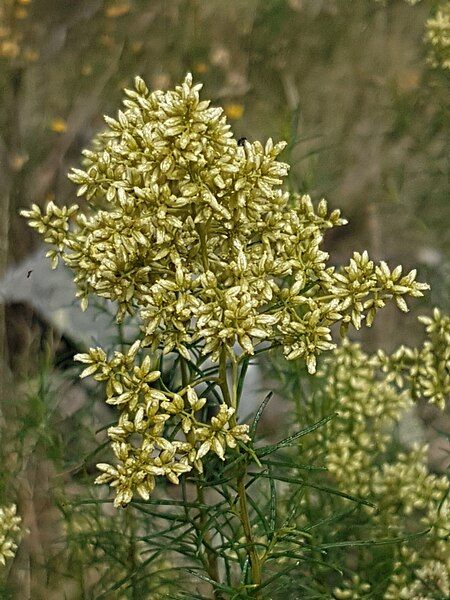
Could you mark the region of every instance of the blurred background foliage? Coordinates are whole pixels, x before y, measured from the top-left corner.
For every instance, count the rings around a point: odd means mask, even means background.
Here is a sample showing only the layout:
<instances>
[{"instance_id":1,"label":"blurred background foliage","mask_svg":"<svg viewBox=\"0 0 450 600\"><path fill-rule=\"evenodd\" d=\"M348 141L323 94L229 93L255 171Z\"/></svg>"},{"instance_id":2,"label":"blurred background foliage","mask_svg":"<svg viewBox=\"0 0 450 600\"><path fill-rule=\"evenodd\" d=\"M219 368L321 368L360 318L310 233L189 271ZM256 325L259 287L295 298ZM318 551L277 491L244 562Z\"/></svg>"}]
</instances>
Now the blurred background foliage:
<instances>
[{"instance_id":1,"label":"blurred background foliage","mask_svg":"<svg viewBox=\"0 0 450 600\"><path fill-rule=\"evenodd\" d=\"M449 189L448 182L449 88L448 45L430 62L426 22L448 12L448 3L424 0L412 6L403 0L228 0L59 0L0 0L0 278L37 248L37 240L17 212L33 202L43 206L50 198L59 204L72 203L75 189L65 176L70 166L79 166L80 152L103 125L102 115L117 112L123 87L130 86L135 75L140 74L152 88L170 88L190 70L205 86L206 96L224 107L237 137L287 139L288 145L283 158L292 165L289 182L292 189L310 194L316 200L325 195L332 208L341 207L350 224L325 240L337 263L346 260L353 250L368 249L373 258L418 269L421 279L433 287L422 301L416 301L407 317L387 308L382 320L358 336L369 352L380 346L390 352L400 343L417 344L422 336L415 317L436 305L449 310ZM24 541L9 576L15 598L61 598L59 580L76 581L76 570L59 560L63 554L80 565L79 549L71 553L68 531L76 532L81 518L93 518L100 528L104 513L62 519L66 494L90 493L77 479L80 458L94 448L92 429L108 421L94 397L76 384L76 375L68 368L74 343L32 309L32 302L7 302L2 307L0 337L2 348L2 426L1 454L8 467L0 472L0 500L17 501L27 526L34 530ZM117 545L97 542L86 547L100 564ZM68 583L66 598L98 597L93 581L101 571L100 566L81 597ZM110 520L109 531L127 531L122 514ZM126 570L133 551L116 560ZM424 410L422 418L434 423L435 415Z\"/></svg>"}]
</instances>

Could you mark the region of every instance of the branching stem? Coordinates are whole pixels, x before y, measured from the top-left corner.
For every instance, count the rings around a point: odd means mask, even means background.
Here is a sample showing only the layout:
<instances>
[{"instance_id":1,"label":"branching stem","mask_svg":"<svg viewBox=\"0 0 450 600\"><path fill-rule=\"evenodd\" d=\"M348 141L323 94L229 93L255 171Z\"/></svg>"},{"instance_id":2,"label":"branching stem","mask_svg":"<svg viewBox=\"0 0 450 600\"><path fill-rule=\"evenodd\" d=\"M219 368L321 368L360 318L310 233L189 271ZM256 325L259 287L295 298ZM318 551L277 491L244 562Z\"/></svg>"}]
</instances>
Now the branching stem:
<instances>
[{"instance_id":1,"label":"branching stem","mask_svg":"<svg viewBox=\"0 0 450 600\"><path fill-rule=\"evenodd\" d=\"M217 555L212 546L210 531L206 529L206 514L204 508L199 508L200 528L196 527L200 538L204 547L206 556L206 560L204 561L205 567L210 578L218 583L220 583ZM180 355L180 364L182 383L184 389L189 385L190 374L187 361ZM197 482L196 484L197 498L199 505L203 506L205 502L203 487ZM219 590L214 590L214 596L215 600L222 600L222 595ZM205 377L195 382L196 386L202 380L209 380Z\"/></svg>"},{"instance_id":2,"label":"branching stem","mask_svg":"<svg viewBox=\"0 0 450 600\"><path fill-rule=\"evenodd\" d=\"M246 462L243 460L243 465L237 478L237 499L238 509L237 514L241 522L245 537L247 548L246 548L251 567L252 583L258 587L261 583L261 562L254 542L249 514L245 481L247 473ZM236 417L238 406L239 371L237 357L233 354L231 357L231 386L228 385L227 374L227 359L226 350L223 348L220 359L220 371L221 387L224 399L228 406L233 407L235 411L230 420L231 427L236 426ZM254 597L258 600L261 596L256 589Z\"/></svg>"},{"instance_id":3,"label":"branching stem","mask_svg":"<svg viewBox=\"0 0 450 600\"><path fill-rule=\"evenodd\" d=\"M219 573L217 555L212 546L210 536L210 532L205 528L206 520L206 514L204 509L200 508L199 511L201 529L200 530L202 537L203 544L205 548L207 563L207 571L210 578L220 584L220 577ZM196 484L197 490L197 500L200 505L204 505L205 501L203 489L201 485L198 483ZM223 596L219 590L215 589L214 592L214 598L217 600L222 600Z\"/></svg>"}]
</instances>

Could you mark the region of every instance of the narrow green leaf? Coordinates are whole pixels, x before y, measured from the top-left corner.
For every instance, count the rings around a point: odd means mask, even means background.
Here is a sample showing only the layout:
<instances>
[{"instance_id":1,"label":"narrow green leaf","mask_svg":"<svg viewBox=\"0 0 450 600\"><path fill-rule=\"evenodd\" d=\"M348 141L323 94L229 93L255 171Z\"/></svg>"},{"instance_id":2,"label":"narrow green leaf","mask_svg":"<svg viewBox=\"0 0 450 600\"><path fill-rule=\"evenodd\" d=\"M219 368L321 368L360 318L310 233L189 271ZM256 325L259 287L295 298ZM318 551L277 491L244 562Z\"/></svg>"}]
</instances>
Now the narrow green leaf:
<instances>
[{"instance_id":1,"label":"narrow green leaf","mask_svg":"<svg viewBox=\"0 0 450 600\"><path fill-rule=\"evenodd\" d=\"M323 525L327 525L339 521L347 516L348 516L357 510L358 506L353 506L351 509L338 513L322 519L310 525L305 527L305 531L310 531L315 528L319 527Z\"/></svg>"},{"instance_id":2,"label":"narrow green leaf","mask_svg":"<svg viewBox=\"0 0 450 600\"><path fill-rule=\"evenodd\" d=\"M327 467L322 467L311 465L298 464L293 460L289 460L285 459L281 460L264 459L260 461L262 465L274 467L285 467L291 469L296 469L312 471L327 471Z\"/></svg>"},{"instance_id":3,"label":"narrow green leaf","mask_svg":"<svg viewBox=\"0 0 450 600\"><path fill-rule=\"evenodd\" d=\"M333 488L312 483L301 478L296 479L296 478L277 475L273 475L273 478L279 481L310 487L335 495L342 497L357 503L366 505L372 508L378 508L374 504L366 500L340 491ZM251 472L248 474L256 478L263 477L267 478L268 476L265 472L257 473Z\"/></svg>"},{"instance_id":4,"label":"narrow green leaf","mask_svg":"<svg viewBox=\"0 0 450 600\"><path fill-rule=\"evenodd\" d=\"M248 369L250 358L249 356L245 356L243 360L243 362L239 376L237 387L236 395L237 401L237 406L239 406L239 402L241 397L242 392L246 374Z\"/></svg>"},{"instance_id":5,"label":"narrow green leaf","mask_svg":"<svg viewBox=\"0 0 450 600\"><path fill-rule=\"evenodd\" d=\"M186 569L186 571L190 573L196 577L210 584L216 589L229 593L233 593L235 591L232 587L221 584L220 583L215 581L209 577L203 574L195 572L195 570L191 569Z\"/></svg>"},{"instance_id":6,"label":"narrow green leaf","mask_svg":"<svg viewBox=\"0 0 450 600\"><path fill-rule=\"evenodd\" d=\"M285 447L292 446L297 440L306 435L316 430L324 425L336 416L337 413L332 413L334 414L325 417L320 420L311 426L307 427L302 430L275 444L255 449L256 454L260 457L265 456Z\"/></svg>"},{"instance_id":7,"label":"narrow green leaf","mask_svg":"<svg viewBox=\"0 0 450 600\"><path fill-rule=\"evenodd\" d=\"M380 546L407 542L424 536L430 531L430 528L416 533L401 537L380 539L348 541L334 542L317 546L314 548L321 550L326 550L331 548L363 546Z\"/></svg>"},{"instance_id":8,"label":"narrow green leaf","mask_svg":"<svg viewBox=\"0 0 450 600\"><path fill-rule=\"evenodd\" d=\"M256 413L252 423L250 427L249 434L252 441L254 438L257 426L266 407L268 403L273 396L273 392L271 390L266 396L259 407Z\"/></svg>"},{"instance_id":9,"label":"narrow green leaf","mask_svg":"<svg viewBox=\"0 0 450 600\"><path fill-rule=\"evenodd\" d=\"M269 465L269 479L270 493L269 516L269 529L273 532L276 527L276 523L277 495L275 481L273 477L272 467ZM269 539L273 539L273 535L269 535Z\"/></svg>"}]
</instances>

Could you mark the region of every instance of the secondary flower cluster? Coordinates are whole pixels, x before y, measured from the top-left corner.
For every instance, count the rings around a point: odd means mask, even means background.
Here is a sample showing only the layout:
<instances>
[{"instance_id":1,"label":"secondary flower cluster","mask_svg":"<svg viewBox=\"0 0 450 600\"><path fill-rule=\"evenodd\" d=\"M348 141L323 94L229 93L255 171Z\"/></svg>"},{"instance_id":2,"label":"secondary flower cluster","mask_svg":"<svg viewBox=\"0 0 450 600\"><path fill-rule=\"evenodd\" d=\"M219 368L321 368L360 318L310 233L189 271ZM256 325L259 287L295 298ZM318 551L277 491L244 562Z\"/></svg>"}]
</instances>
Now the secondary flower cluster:
<instances>
[{"instance_id":1,"label":"secondary flower cluster","mask_svg":"<svg viewBox=\"0 0 450 600\"><path fill-rule=\"evenodd\" d=\"M429 49L427 58L430 65L435 68L450 69L450 0L443 0L436 6L434 15L427 19L425 26L426 32L424 37ZM408 3L412 5L418 4L421 0L404 0ZM386 0L374 0L382 4L387 4Z\"/></svg>"},{"instance_id":2,"label":"secondary flower cluster","mask_svg":"<svg viewBox=\"0 0 450 600\"><path fill-rule=\"evenodd\" d=\"M382 350L378 351L378 355L372 359L374 365L381 368L383 372L387 374L387 380L395 382L399 388L405 386L411 389L414 398L424 397L444 410L446 401L450 396L450 318L447 314L443 316L437 307L433 312L432 317L422 316L418 318L426 326L427 338L421 348L410 348L402 346L391 355L386 355Z\"/></svg>"},{"instance_id":3,"label":"secondary flower cluster","mask_svg":"<svg viewBox=\"0 0 450 600\"><path fill-rule=\"evenodd\" d=\"M236 424L234 417L235 409L221 404L216 415L207 423L200 421L200 412L205 405L207 399L198 397L195 391L196 381L175 393L150 385L160 378L161 373L151 369L151 362L148 354L140 364L135 364L140 345L138 340L125 355L116 351L112 359L108 359L102 348L91 349L89 353L76 355L76 359L88 365L80 376L93 375L96 380L106 382L107 403L120 407L121 411L119 422L108 430L115 456L120 462L116 467L102 462L97 466L103 473L97 478L96 483L110 483L116 490L115 506L123 506L129 503L136 491L143 499L148 499L155 486L155 476L165 476L170 483L178 484L180 475L190 471L194 467L199 472L203 472L202 458L211 451L223 460L227 447L235 448L239 440L245 442L249 440L247 426ZM184 440L180 440L180 434L184 434Z\"/></svg>"},{"instance_id":4,"label":"secondary flower cluster","mask_svg":"<svg viewBox=\"0 0 450 600\"><path fill-rule=\"evenodd\" d=\"M315 208L309 197L286 193L281 188L289 166L277 159L286 145L234 139L222 110L199 98L200 85L194 85L190 75L172 91L150 93L142 79L136 77L134 90L126 90L125 108L116 119L105 117L108 128L95 139L92 150L85 151L86 170L74 169L71 176L88 205L83 212L77 205L61 208L50 202L43 213L37 205L22 213L52 247L48 254L55 267L59 257L73 270L83 309L91 294L116 302L118 322L128 314L139 316L143 333L126 356L118 352L110 360L100 348L78 358L89 365L86 373L108 383L107 399L122 410L118 426L110 430L114 451L121 464L117 467L102 465L101 481L110 481L120 490L116 503L127 504L135 490L147 498L158 474L176 482L179 474L201 466L201 459L210 449L222 458L226 447L247 439L246 427L236 427L236 406L223 392L218 414L201 422L201 400L195 397L195 380L181 391L164 390L147 357L139 366L134 363L138 350L142 356L174 352L189 364L198 353L223 364L253 354L258 345L282 346L286 359L303 358L310 373L315 373L317 354L332 349L331 326L337 322L344 333L351 323L358 329L364 322L370 326L378 310L391 300L406 312L405 295L419 297L428 286L415 281L415 270L403 276L401 266L392 270L383 262L376 266L365 253L355 253L347 266L337 268L328 264L328 255L321 247L325 230L345 223L337 209L329 213L324 199ZM181 420L186 441L166 438L169 420ZM222 371L222 388L226 378Z\"/></svg>"},{"instance_id":5,"label":"secondary flower cluster","mask_svg":"<svg viewBox=\"0 0 450 600\"><path fill-rule=\"evenodd\" d=\"M393 452L388 443L390 427L399 421L405 409L412 406L414 398L426 396L443 408L450 395L449 378L450 363L449 346L449 317L435 309L432 317L419 317L426 324L428 336L421 349L407 349L403 347L390 357L380 352L378 356L368 357L357 344L345 343L326 358L318 374L323 383L314 396L314 403L330 412L337 410L339 415L328 424L318 440L314 440L310 455L312 461L325 460L328 471L338 484L340 490L371 500L378 507L378 513L371 518L371 524L400 537L406 532L416 530L419 522L422 530L430 530L428 536L419 540L417 550L406 544L396 549L393 570L382 597L386 600L393 600L398 598L445 597L449 595L450 550L448 544L450 516L450 503L447 477L429 473L427 466L427 446L416 447L410 452L400 452L388 461L387 456ZM348 580L345 585L334 590L334 596L339 599L372 597L371 584L365 579L362 565L358 577Z\"/></svg>"},{"instance_id":6,"label":"secondary flower cluster","mask_svg":"<svg viewBox=\"0 0 450 600\"><path fill-rule=\"evenodd\" d=\"M13 503L12 505L0 507L0 565L5 565L8 559L14 557L17 546L17 542L20 537L21 527L20 529L21 518L16 515L16 506Z\"/></svg>"},{"instance_id":7,"label":"secondary flower cluster","mask_svg":"<svg viewBox=\"0 0 450 600\"><path fill-rule=\"evenodd\" d=\"M429 57L429 61L433 67L440 67L444 69L450 69L450 0L444 0L438 7L436 13L433 17L429 18L426 24L426 34L425 38L428 43L430 48Z\"/></svg>"},{"instance_id":8,"label":"secondary flower cluster","mask_svg":"<svg viewBox=\"0 0 450 600\"><path fill-rule=\"evenodd\" d=\"M385 452L389 438L389 426L398 420L402 412L412 404L412 399L407 390L400 391L390 382L388 377L378 378L376 368L372 365L368 355L363 352L358 344L345 342L326 359L318 375L324 384L317 393L319 407L326 402L328 412L338 411L338 415L329 423L323 431L318 430L318 440L313 440L313 444L319 443L328 470L333 477L338 480L343 490L364 497L372 493L374 460Z\"/></svg>"}]
</instances>

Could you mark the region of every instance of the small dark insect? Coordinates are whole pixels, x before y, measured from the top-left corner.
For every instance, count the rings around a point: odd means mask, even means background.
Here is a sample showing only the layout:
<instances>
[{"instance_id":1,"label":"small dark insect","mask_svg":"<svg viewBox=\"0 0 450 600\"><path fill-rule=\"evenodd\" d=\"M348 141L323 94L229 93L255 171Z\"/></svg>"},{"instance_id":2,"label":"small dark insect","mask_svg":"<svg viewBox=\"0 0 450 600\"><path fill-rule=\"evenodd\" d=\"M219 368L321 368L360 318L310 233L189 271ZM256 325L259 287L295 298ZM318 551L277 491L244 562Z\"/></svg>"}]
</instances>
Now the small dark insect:
<instances>
[{"instance_id":1,"label":"small dark insect","mask_svg":"<svg viewBox=\"0 0 450 600\"><path fill-rule=\"evenodd\" d=\"M31 275L33 271L32 269L27 272L27 276L25 277L29 278Z\"/></svg>"},{"instance_id":2,"label":"small dark insect","mask_svg":"<svg viewBox=\"0 0 450 600\"><path fill-rule=\"evenodd\" d=\"M246 141L247 141L247 138L246 137L243 137L239 138L239 139L237 143L238 146L244 146Z\"/></svg>"}]
</instances>

